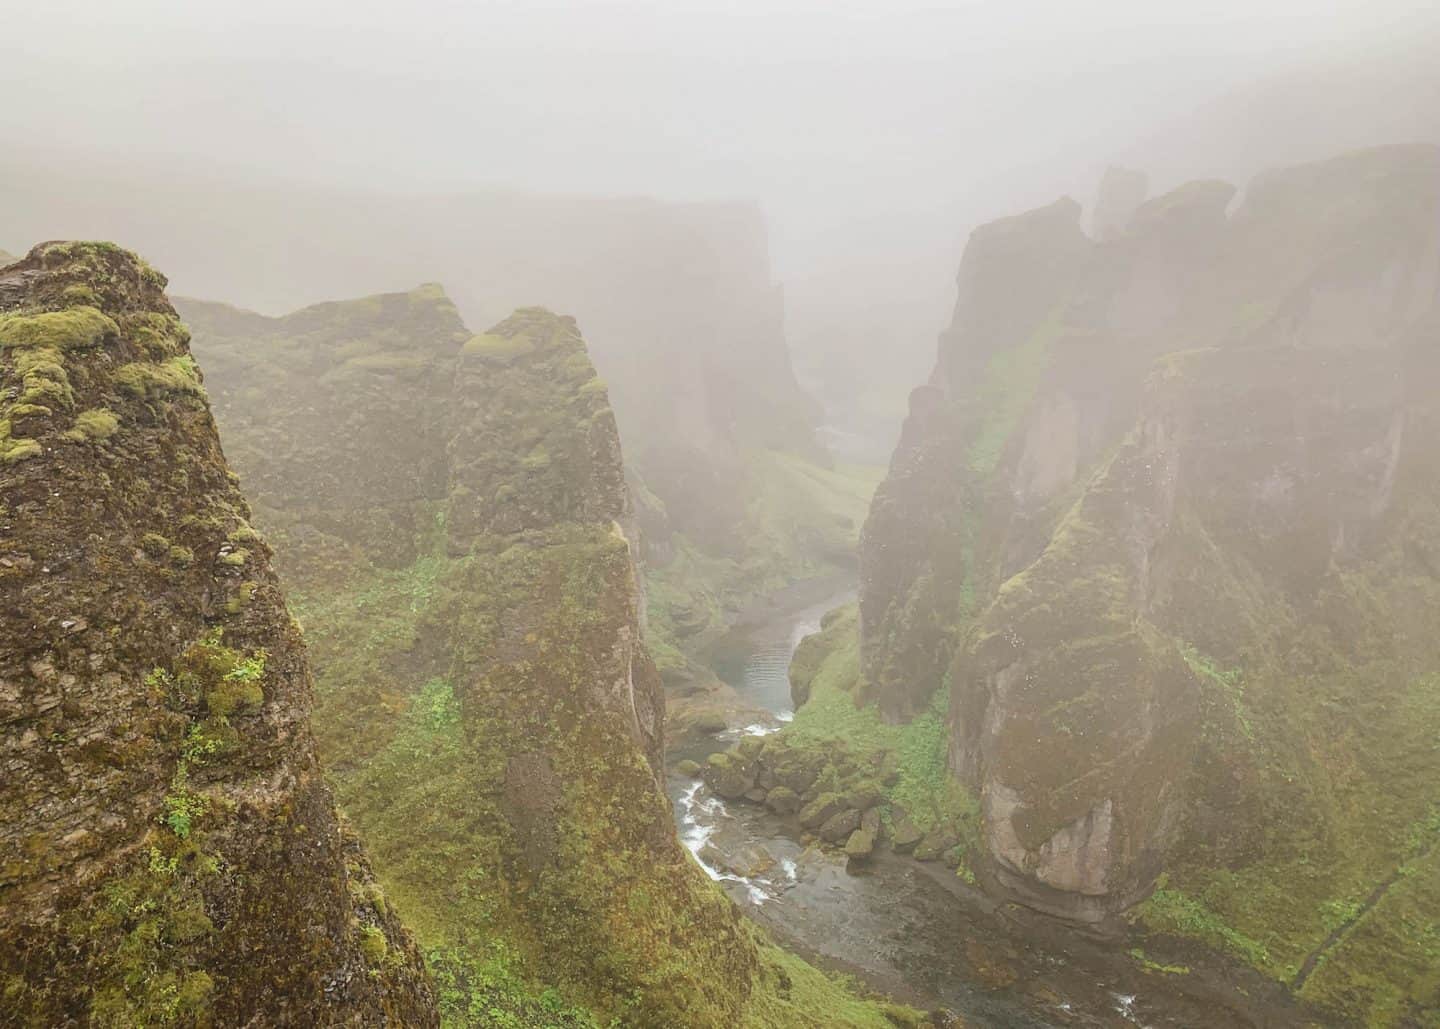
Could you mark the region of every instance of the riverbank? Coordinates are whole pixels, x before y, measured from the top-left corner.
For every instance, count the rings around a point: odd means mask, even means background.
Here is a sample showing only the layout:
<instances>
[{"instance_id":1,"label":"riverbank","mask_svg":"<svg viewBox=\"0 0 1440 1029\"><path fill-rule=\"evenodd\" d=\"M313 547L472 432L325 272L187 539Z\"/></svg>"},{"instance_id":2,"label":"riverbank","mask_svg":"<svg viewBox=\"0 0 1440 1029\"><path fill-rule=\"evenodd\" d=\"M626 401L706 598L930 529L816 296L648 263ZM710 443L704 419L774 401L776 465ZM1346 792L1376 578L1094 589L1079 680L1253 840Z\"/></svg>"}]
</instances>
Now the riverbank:
<instances>
[{"instance_id":1,"label":"riverbank","mask_svg":"<svg viewBox=\"0 0 1440 1029\"><path fill-rule=\"evenodd\" d=\"M817 845L793 820L755 804L722 799L697 780L672 772L668 783L682 841L744 911L786 947L823 967L853 975L870 988L919 1007L954 1011L972 1025L1013 1027L1074 1026L1134 1027L1252 1026L1262 1029L1320 1024L1293 1002L1283 986L1187 942L1126 932L1113 939L1095 939L1067 925L1011 905L1000 905L944 866L878 849L869 862L858 866L837 849ZM669 752L672 767L684 758L699 761L743 737L769 735L789 713L788 657L804 634L817 628L827 603L787 607L779 601L726 636L725 646L712 653L717 671L746 703L767 704L773 722L732 728L715 739L692 741ZM841 604L850 598L842 591L827 598Z\"/></svg>"}]
</instances>

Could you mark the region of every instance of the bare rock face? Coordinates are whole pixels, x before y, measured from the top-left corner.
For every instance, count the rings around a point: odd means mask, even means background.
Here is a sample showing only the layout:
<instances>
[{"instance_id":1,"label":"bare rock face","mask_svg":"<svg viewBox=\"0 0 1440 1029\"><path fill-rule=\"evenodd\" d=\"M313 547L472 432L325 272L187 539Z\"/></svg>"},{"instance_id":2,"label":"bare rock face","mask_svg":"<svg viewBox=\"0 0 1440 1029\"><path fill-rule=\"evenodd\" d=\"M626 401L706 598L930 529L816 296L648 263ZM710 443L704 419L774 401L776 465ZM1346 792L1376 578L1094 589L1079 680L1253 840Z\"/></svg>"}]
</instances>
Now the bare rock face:
<instances>
[{"instance_id":1,"label":"bare rock face","mask_svg":"<svg viewBox=\"0 0 1440 1029\"><path fill-rule=\"evenodd\" d=\"M1226 213L1235 191L1225 183L1194 183L1138 206L1123 231L1095 244L1062 231L1056 207L977 231L964 258L960 306L930 384L916 391L900 448L866 526L861 606L866 684L891 718L919 711L937 684L950 682L950 766L980 797L984 854L972 863L987 886L1053 915L1097 923L1147 897L1162 869L1227 903L1210 869L1241 869L1255 881L1298 882L1287 841L1321 831L1343 861L1398 861L1382 840L1424 817L1423 781L1440 770L1390 711L1417 711L1440 650L1415 619L1440 617L1440 579L1424 558L1436 541L1435 426L1440 298L1440 150L1397 146L1259 178L1233 216ZM1359 762L1345 786L1393 811L1388 821L1358 820L1321 788L1335 762ZM1392 698L1374 725L1352 732L1347 718L1304 697L1321 693L1337 704L1368 704L1372 690ZM1327 739L1325 765L1293 746L1297 734ZM1239 900L1225 917L1251 918ZM1340 962L1320 973L1343 981Z\"/></svg>"},{"instance_id":2,"label":"bare rock face","mask_svg":"<svg viewBox=\"0 0 1440 1029\"><path fill-rule=\"evenodd\" d=\"M418 951L386 904L359 846L340 823L317 763L309 722L312 687L305 649L271 569L269 547L249 523L250 512L225 461L187 334L164 295L165 278L111 244L47 243L0 272L0 722L0 985L7 1021L30 1025L95 1024L436 1025L439 1019Z\"/></svg>"}]
</instances>

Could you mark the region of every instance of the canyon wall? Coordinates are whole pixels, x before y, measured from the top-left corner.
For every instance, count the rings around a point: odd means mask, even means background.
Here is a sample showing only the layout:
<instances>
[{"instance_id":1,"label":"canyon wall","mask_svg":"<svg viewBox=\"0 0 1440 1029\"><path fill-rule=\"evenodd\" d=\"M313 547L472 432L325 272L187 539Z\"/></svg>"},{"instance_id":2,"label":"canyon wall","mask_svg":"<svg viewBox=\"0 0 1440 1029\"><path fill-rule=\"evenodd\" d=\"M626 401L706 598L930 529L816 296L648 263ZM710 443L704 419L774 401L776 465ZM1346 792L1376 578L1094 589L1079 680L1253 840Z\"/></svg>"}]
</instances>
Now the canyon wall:
<instances>
[{"instance_id":1,"label":"canyon wall","mask_svg":"<svg viewBox=\"0 0 1440 1029\"><path fill-rule=\"evenodd\" d=\"M1423 1003L1424 977L1378 959L1379 947L1421 960L1425 935L1410 921L1434 892L1432 783L1440 763L1423 741L1440 729L1440 648L1428 626L1440 615L1435 429L1440 341L1440 149L1413 145L1366 151L1257 177L1237 203L1228 184L1198 181L1139 205L1122 230L1097 243L1079 230L1080 208L1068 201L976 230L961 265L957 308L930 382L915 391L901 443L865 526L861 601L864 691L891 721L908 721L948 690L949 766L981 803L981 841L971 863L989 888L1032 907L1082 922L1102 922L1134 907L1146 925L1203 936L1350 1014ZM1346 922L1380 884L1404 872L1394 910Z\"/></svg>"},{"instance_id":2,"label":"canyon wall","mask_svg":"<svg viewBox=\"0 0 1440 1029\"><path fill-rule=\"evenodd\" d=\"M7 1025L245 1024L438 1025L434 1000L417 948L386 903L358 843L339 819L319 767L309 723L313 689L305 648L271 565L271 556L225 459L189 340L164 293L165 279L130 253L109 244L47 243L0 271L0 747L5 786L0 814L0 986Z\"/></svg>"}]
</instances>

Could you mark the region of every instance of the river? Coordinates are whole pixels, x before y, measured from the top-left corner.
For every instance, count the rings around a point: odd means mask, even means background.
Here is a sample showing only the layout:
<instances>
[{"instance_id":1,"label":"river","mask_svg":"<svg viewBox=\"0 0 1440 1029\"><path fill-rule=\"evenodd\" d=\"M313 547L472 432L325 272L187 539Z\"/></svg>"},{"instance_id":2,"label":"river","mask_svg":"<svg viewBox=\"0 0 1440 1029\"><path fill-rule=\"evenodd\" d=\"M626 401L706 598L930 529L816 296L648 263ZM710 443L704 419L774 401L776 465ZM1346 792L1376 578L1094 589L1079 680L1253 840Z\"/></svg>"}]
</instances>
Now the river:
<instances>
[{"instance_id":1,"label":"river","mask_svg":"<svg viewBox=\"0 0 1440 1029\"><path fill-rule=\"evenodd\" d=\"M1147 955L1158 965L1186 962L1184 974L1145 969L1127 953L1135 941L1103 940L990 899L938 864L923 863L882 850L864 869L849 869L843 855L803 843L796 826L753 804L723 802L695 780L672 773L668 781L680 838L704 868L746 913L788 947L823 967L850 973L873 989L924 1009L950 1009L972 1025L1038 1029L1055 1026L1115 1027L1288 1026L1307 1024L1276 985L1178 941L1166 941L1167 951ZM836 589L833 581L819 598L815 589L793 590L738 625L711 653L711 667L749 703L770 711L781 724L793 716L786 668L799 640L818 629L823 613L854 598L854 589ZM700 760L739 737L776 731L774 724L754 724L668 754L671 763L687 757Z\"/></svg>"}]
</instances>

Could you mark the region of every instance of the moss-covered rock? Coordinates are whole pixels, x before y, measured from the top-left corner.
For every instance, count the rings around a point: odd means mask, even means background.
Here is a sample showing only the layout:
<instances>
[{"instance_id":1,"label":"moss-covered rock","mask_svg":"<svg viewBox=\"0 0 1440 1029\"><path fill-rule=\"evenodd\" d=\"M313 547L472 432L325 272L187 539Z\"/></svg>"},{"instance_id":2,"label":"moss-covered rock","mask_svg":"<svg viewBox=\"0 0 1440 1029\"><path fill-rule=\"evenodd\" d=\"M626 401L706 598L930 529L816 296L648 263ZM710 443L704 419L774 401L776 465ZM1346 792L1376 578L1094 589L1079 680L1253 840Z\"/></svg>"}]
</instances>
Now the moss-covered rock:
<instances>
[{"instance_id":1,"label":"moss-covered rock","mask_svg":"<svg viewBox=\"0 0 1440 1029\"><path fill-rule=\"evenodd\" d=\"M872 856L878 839L874 829L858 828L847 838L844 849L847 858L853 861L866 861Z\"/></svg>"},{"instance_id":2,"label":"moss-covered rock","mask_svg":"<svg viewBox=\"0 0 1440 1029\"><path fill-rule=\"evenodd\" d=\"M25 416L31 456L19 462L13 436L0 475L6 527L0 553L0 759L7 771L0 811L0 986L7 1022L24 1025L437 1024L435 1002L414 943L393 916L358 902L354 893L370 878L365 858L340 823L317 763L309 723L312 686L303 645L263 548L251 555L249 603L236 611L215 602L231 588L230 572L179 555L215 555L250 514L221 453L216 428L195 377L193 390L133 390L130 381L168 380L170 360L190 362L186 352L156 356L123 327L148 317L173 318L161 275L111 244L43 244L0 274L0 426L9 423L15 399L43 380L54 417ZM387 956L382 964L366 961L378 945Z\"/></svg>"},{"instance_id":3,"label":"moss-covered rock","mask_svg":"<svg viewBox=\"0 0 1440 1029\"><path fill-rule=\"evenodd\" d=\"M1225 183L1195 183L1139 206L1123 231L1096 245L1079 235L1067 204L977 230L962 262L960 302L931 383L916 392L890 478L879 492L864 534L860 697L875 697L887 718L911 720L932 695L947 705L949 769L981 797L982 853L967 858L985 887L1064 917L1100 922L1134 906L1165 880L1134 916L1156 930L1184 933L1234 954L1357 1023L1399 1024L1436 1004L1435 980L1413 972L1433 950L1418 891L1390 892L1424 866L1438 757L1419 742L1440 731L1432 684L1440 653L1424 625L1440 617L1434 442L1440 227L1440 149L1420 146L1382 148L1258 177L1233 215ZM1387 963L1366 942L1384 938L1398 956ZM945 854L933 832L916 852Z\"/></svg>"},{"instance_id":4,"label":"moss-covered rock","mask_svg":"<svg viewBox=\"0 0 1440 1029\"><path fill-rule=\"evenodd\" d=\"M758 955L735 910L679 847L660 783L664 709L658 674L641 640L642 594L626 525L630 514L615 423L573 320L530 308L472 339L438 287L326 306L271 320L210 305L190 305L199 348L216 356L210 385L237 462L258 491L267 530L305 588L307 629L326 672L319 681L321 745L336 769L342 803L371 843L390 906L418 925L425 945L441 953L453 988L446 1016L466 1024L488 1007L522 1019L549 989L598 1020L640 1025L733 1025L748 1001ZM503 991L485 985L498 954L508 973ZM730 770L731 755L717 755L704 774ZM753 787L740 765L736 797ZM234 539L231 555L258 545Z\"/></svg>"}]
</instances>

